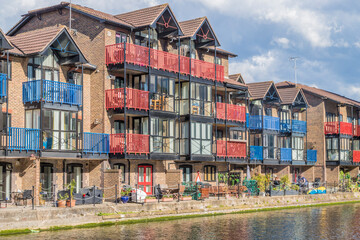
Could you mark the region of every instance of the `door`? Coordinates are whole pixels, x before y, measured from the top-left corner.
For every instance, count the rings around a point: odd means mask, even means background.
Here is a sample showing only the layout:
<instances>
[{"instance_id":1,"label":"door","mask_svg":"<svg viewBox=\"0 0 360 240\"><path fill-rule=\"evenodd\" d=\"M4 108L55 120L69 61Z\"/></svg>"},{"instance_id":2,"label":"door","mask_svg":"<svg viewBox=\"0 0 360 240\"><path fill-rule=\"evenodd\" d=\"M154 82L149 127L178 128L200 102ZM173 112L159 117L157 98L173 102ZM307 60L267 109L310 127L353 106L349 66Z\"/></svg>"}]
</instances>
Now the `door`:
<instances>
[{"instance_id":1,"label":"door","mask_svg":"<svg viewBox=\"0 0 360 240\"><path fill-rule=\"evenodd\" d=\"M150 165L139 165L138 168L138 188L145 192L149 195L151 195L153 194L152 190L153 190L152 186L153 186L152 166Z\"/></svg>"},{"instance_id":2,"label":"door","mask_svg":"<svg viewBox=\"0 0 360 240\"><path fill-rule=\"evenodd\" d=\"M191 182L192 180L192 166L188 165L182 165L184 166L180 166L180 168L182 171L182 181L188 183L186 182Z\"/></svg>"},{"instance_id":3,"label":"door","mask_svg":"<svg viewBox=\"0 0 360 240\"><path fill-rule=\"evenodd\" d=\"M72 182L72 180L75 180L75 192L78 193L79 193L82 186L82 165L80 164L70 164L68 165L67 166L67 184L68 184Z\"/></svg>"},{"instance_id":4,"label":"door","mask_svg":"<svg viewBox=\"0 0 360 240\"><path fill-rule=\"evenodd\" d=\"M1 164L0 167L0 200L10 200L11 182L11 164Z\"/></svg>"},{"instance_id":5,"label":"door","mask_svg":"<svg viewBox=\"0 0 360 240\"><path fill-rule=\"evenodd\" d=\"M52 164L43 163L42 162L40 167L41 169L40 176L41 192L43 193L42 196L44 200L51 200L53 195L53 191L52 189L53 185L53 181L52 177L53 169Z\"/></svg>"}]
</instances>

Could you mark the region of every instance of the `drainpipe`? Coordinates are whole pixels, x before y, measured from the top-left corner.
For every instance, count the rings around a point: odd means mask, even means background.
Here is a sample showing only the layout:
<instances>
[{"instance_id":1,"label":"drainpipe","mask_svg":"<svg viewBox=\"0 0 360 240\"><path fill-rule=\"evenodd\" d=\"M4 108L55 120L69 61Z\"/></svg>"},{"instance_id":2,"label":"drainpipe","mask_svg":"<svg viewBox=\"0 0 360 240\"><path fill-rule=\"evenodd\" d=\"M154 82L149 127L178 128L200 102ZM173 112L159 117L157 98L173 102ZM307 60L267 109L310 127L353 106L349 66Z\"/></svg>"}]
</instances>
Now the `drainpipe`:
<instances>
[{"instance_id":1,"label":"drainpipe","mask_svg":"<svg viewBox=\"0 0 360 240\"><path fill-rule=\"evenodd\" d=\"M5 131L6 135L5 140L6 141L5 146L5 156L9 155L8 154L8 132L9 124L8 120L9 116L9 109L8 105L9 93L9 74L11 74L11 72L9 72L9 49L7 52L7 67L6 84L6 121L6 127Z\"/></svg>"}]
</instances>

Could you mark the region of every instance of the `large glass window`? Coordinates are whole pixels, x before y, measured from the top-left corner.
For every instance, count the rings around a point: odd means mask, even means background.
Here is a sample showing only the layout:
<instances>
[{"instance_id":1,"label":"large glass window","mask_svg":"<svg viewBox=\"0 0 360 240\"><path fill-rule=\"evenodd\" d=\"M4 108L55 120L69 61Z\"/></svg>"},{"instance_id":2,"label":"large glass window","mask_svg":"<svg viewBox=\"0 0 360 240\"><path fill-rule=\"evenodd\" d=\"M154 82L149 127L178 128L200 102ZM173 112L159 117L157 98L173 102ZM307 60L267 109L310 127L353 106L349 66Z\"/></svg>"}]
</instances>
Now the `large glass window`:
<instances>
[{"instance_id":1,"label":"large glass window","mask_svg":"<svg viewBox=\"0 0 360 240\"><path fill-rule=\"evenodd\" d=\"M327 158L328 161L338 161L339 159L339 143L338 138L326 138L326 142Z\"/></svg>"},{"instance_id":2,"label":"large glass window","mask_svg":"<svg viewBox=\"0 0 360 240\"><path fill-rule=\"evenodd\" d=\"M290 145L291 140L290 137L279 137L279 147L282 148L291 148L291 143Z\"/></svg>"},{"instance_id":3,"label":"large glass window","mask_svg":"<svg viewBox=\"0 0 360 240\"><path fill-rule=\"evenodd\" d=\"M292 159L295 160L303 161L304 159L304 142L303 137L292 137Z\"/></svg>"},{"instance_id":4,"label":"large glass window","mask_svg":"<svg viewBox=\"0 0 360 240\"><path fill-rule=\"evenodd\" d=\"M143 46L148 47L149 35L149 31L147 30L142 30L144 31L135 32L135 44ZM158 35L156 29L151 29L150 32L150 47L154 49L158 49Z\"/></svg>"},{"instance_id":5,"label":"large glass window","mask_svg":"<svg viewBox=\"0 0 360 240\"><path fill-rule=\"evenodd\" d=\"M245 131L238 130L234 130L230 129L230 139L235 140L244 140L245 133L243 132Z\"/></svg>"},{"instance_id":6,"label":"large glass window","mask_svg":"<svg viewBox=\"0 0 360 240\"><path fill-rule=\"evenodd\" d=\"M0 200L10 200L11 198L11 179L12 165L7 163L0 163Z\"/></svg>"},{"instance_id":7,"label":"large glass window","mask_svg":"<svg viewBox=\"0 0 360 240\"><path fill-rule=\"evenodd\" d=\"M7 75L9 80L10 78L11 80L11 61L9 61L9 65L7 65L7 60L1 59L0 62L0 73L8 74Z\"/></svg>"},{"instance_id":8,"label":"large glass window","mask_svg":"<svg viewBox=\"0 0 360 240\"><path fill-rule=\"evenodd\" d=\"M348 138L340 138L340 150L341 148L340 155L340 160L343 161L350 161L349 155L350 151L350 139Z\"/></svg>"},{"instance_id":9,"label":"large glass window","mask_svg":"<svg viewBox=\"0 0 360 240\"><path fill-rule=\"evenodd\" d=\"M258 115L262 115L261 112L261 101L255 100L257 101L252 101L250 104L250 115L256 116Z\"/></svg>"},{"instance_id":10,"label":"large glass window","mask_svg":"<svg viewBox=\"0 0 360 240\"><path fill-rule=\"evenodd\" d=\"M44 128L43 137L43 149L64 150L76 150L76 140L77 114L73 112L54 110L44 110L44 115L43 130Z\"/></svg>"},{"instance_id":11,"label":"large glass window","mask_svg":"<svg viewBox=\"0 0 360 240\"><path fill-rule=\"evenodd\" d=\"M163 77L161 76L151 75L150 82L150 98L151 104L150 106L152 110L158 110L163 111L174 112L175 110L175 80L171 78Z\"/></svg>"},{"instance_id":12,"label":"large glass window","mask_svg":"<svg viewBox=\"0 0 360 240\"><path fill-rule=\"evenodd\" d=\"M212 166L208 165L210 166L205 166L204 169L204 181L212 182L216 181L216 166Z\"/></svg>"},{"instance_id":13,"label":"large glass window","mask_svg":"<svg viewBox=\"0 0 360 240\"><path fill-rule=\"evenodd\" d=\"M329 113L328 111L326 114L326 121L329 122L333 122L338 121L336 119L336 115L333 113Z\"/></svg>"},{"instance_id":14,"label":"large glass window","mask_svg":"<svg viewBox=\"0 0 360 240\"><path fill-rule=\"evenodd\" d=\"M151 152L162 153L175 153L175 120L169 119L155 118L151 118L151 131L150 146L150 150Z\"/></svg>"},{"instance_id":15,"label":"large glass window","mask_svg":"<svg viewBox=\"0 0 360 240\"><path fill-rule=\"evenodd\" d=\"M82 186L82 172L83 174L82 164L68 164L67 167L67 184L71 183L74 179L75 181L75 189L74 189L76 193L79 193Z\"/></svg>"},{"instance_id":16,"label":"large glass window","mask_svg":"<svg viewBox=\"0 0 360 240\"><path fill-rule=\"evenodd\" d=\"M191 182L192 180L192 166L188 165L182 165L178 168L181 170L182 170L182 181L185 182Z\"/></svg>"},{"instance_id":17,"label":"large glass window","mask_svg":"<svg viewBox=\"0 0 360 240\"><path fill-rule=\"evenodd\" d=\"M45 54L42 61L42 58L40 57L29 58L28 63L27 69L28 71L28 81L45 79L44 80L60 81L59 80L59 68L58 59L51 49L49 49ZM41 66L41 60L42 62L43 72L43 76L42 77Z\"/></svg>"},{"instance_id":18,"label":"large glass window","mask_svg":"<svg viewBox=\"0 0 360 240\"><path fill-rule=\"evenodd\" d=\"M202 123L196 122L192 122L191 125L191 154L211 155L212 153L211 147L212 129L212 124Z\"/></svg>"},{"instance_id":19,"label":"large glass window","mask_svg":"<svg viewBox=\"0 0 360 240\"><path fill-rule=\"evenodd\" d=\"M121 43L125 43L126 41L127 36L126 35L125 33L117 32L115 36L116 44Z\"/></svg>"},{"instance_id":20,"label":"large glass window","mask_svg":"<svg viewBox=\"0 0 360 240\"><path fill-rule=\"evenodd\" d=\"M191 83L191 108L190 110L192 115L212 116L212 95L211 86L197 83Z\"/></svg>"},{"instance_id":21,"label":"large glass window","mask_svg":"<svg viewBox=\"0 0 360 240\"><path fill-rule=\"evenodd\" d=\"M277 136L275 135L269 134L265 134L263 135L264 151L264 158L267 159L276 159L277 157L276 152L277 154Z\"/></svg>"}]
</instances>

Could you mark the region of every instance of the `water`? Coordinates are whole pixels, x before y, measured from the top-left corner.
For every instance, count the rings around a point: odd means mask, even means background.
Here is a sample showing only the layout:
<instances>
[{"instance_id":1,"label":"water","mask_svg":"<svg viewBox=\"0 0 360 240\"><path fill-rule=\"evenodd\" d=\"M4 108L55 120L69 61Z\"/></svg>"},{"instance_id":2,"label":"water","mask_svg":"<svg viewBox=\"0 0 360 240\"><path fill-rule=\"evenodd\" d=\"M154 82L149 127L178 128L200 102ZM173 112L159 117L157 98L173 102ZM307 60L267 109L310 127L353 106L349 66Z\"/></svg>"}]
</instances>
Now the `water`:
<instances>
[{"instance_id":1,"label":"water","mask_svg":"<svg viewBox=\"0 0 360 240\"><path fill-rule=\"evenodd\" d=\"M168 240L177 239L284 239L360 239L360 204L345 205L322 207L298 209L254 213L229 215L188 219L163 222L158 222L118 226L102 227L87 229L80 229L52 232L48 232L36 233L25 235L12 236L11 239L52 239L123 239L164 239Z\"/></svg>"}]
</instances>

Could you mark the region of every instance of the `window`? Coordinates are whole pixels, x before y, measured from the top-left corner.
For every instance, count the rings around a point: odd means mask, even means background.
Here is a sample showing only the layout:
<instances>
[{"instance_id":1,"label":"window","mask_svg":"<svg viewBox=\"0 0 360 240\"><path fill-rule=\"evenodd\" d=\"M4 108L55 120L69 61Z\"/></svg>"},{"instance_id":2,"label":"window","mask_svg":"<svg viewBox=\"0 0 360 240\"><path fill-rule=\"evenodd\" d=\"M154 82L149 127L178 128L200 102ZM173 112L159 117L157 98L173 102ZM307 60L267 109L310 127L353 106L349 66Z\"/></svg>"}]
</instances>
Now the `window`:
<instances>
[{"instance_id":1,"label":"window","mask_svg":"<svg viewBox=\"0 0 360 240\"><path fill-rule=\"evenodd\" d=\"M221 65L222 63L222 59L218 57L216 57L216 64Z\"/></svg>"},{"instance_id":2,"label":"window","mask_svg":"<svg viewBox=\"0 0 360 240\"><path fill-rule=\"evenodd\" d=\"M40 110L38 109L34 110L26 110L25 113L25 127L27 128L40 129Z\"/></svg>"},{"instance_id":3,"label":"window","mask_svg":"<svg viewBox=\"0 0 360 240\"><path fill-rule=\"evenodd\" d=\"M272 109L270 108L266 108L265 111L265 115L268 116L272 116Z\"/></svg>"},{"instance_id":4,"label":"window","mask_svg":"<svg viewBox=\"0 0 360 240\"><path fill-rule=\"evenodd\" d=\"M360 140L353 140L353 150L360 150Z\"/></svg>"},{"instance_id":5,"label":"window","mask_svg":"<svg viewBox=\"0 0 360 240\"><path fill-rule=\"evenodd\" d=\"M27 75L28 73L28 81L45 79L46 80L59 81L59 68L58 59L52 50L48 49L43 57L39 57L29 58L27 69L28 70ZM43 74L41 70L41 65L42 63L43 72Z\"/></svg>"},{"instance_id":6,"label":"window","mask_svg":"<svg viewBox=\"0 0 360 240\"><path fill-rule=\"evenodd\" d=\"M75 192L78 193L79 193L82 186L82 177L83 169L82 164L68 164L67 167L67 184L71 183L73 179L74 181L75 179Z\"/></svg>"},{"instance_id":7,"label":"window","mask_svg":"<svg viewBox=\"0 0 360 240\"><path fill-rule=\"evenodd\" d=\"M300 116L299 118L300 114L298 112L294 112L292 115L292 119L295 120L300 120Z\"/></svg>"},{"instance_id":8,"label":"window","mask_svg":"<svg viewBox=\"0 0 360 240\"><path fill-rule=\"evenodd\" d=\"M77 113L73 112L66 111L52 110L44 110L43 127L44 130L43 135L43 149L64 150L76 150L77 146L76 142L77 138Z\"/></svg>"},{"instance_id":9,"label":"window","mask_svg":"<svg viewBox=\"0 0 360 240\"><path fill-rule=\"evenodd\" d=\"M150 148L151 153L152 152L163 153L175 153L175 121L171 119L153 118L151 118L151 129Z\"/></svg>"},{"instance_id":10,"label":"window","mask_svg":"<svg viewBox=\"0 0 360 240\"><path fill-rule=\"evenodd\" d=\"M11 178L12 168L12 164L1 162L0 165L0 200L10 200L11 198Z\"/></svg>"},{"instance_id":11,"label":"window","mask_svg":"<svg viewBox=\"0 0 360 240\"><path fill-rule=\"evenodd\" d=\"M303 137L292 137L292 159L295 160L303 161L304 159L304 142Z\"/></svg>"},{"instance_id":12,"label":"window","mask_svg":"<svg viewBox=\"0 0 360 240\"><path fill-rule=\"evenodd\" d=\"M126 34L119 32L117 32L115 36L116 40L115 38L116 44L122 43L126 43L127 38Z\"/></svg>"},{"instance_id":13,"label":"window","mask_svg":"<svg viewBox=\"0 0 360 240\"><path fill-rule=\"evenodd\" d=\"M327 158L328 161L338 161L339 159L339 151L338 153L339 147L338 142L338 138L326 138L326 142Z\"/></svg>"},{"instance_id":14,"label":"window","mask_svg":"<svg viewBox=\"0 0 360 240\"><path fill-rule=\"evenodd\" d=\"M250 104L250 115L255 116L263 115L261 113L261 101L252 101Z\"/></svg>"},{"instance_id":15,"label":"window","mask_svg":"<svg viewBox=\"0 0 360 240\"><path fill-rule=\"evenodd\" d=\"M2 115L3 117L2 126L3 124L2 128L3 127L2 129L7 129L7 127L12 127L11 126L11 114L8 114L8 126L6 124L6 112L4 113L3 111Z\"/></svg>"},{"instance_id":16,"label":"window","mask_svg":"<svg viewBox=\"0 0 360 240\"><path fill-rule=\"evenodd\" d=\"M264 152L264 158L267 159L275 159L278 157L276 156L277 150L277 137L276 135L268 134L264 134L263 138L264 142L264 148L263 146Z\"/></svg>"},{"instance_id":17,"label":"window","mask_svg":"<svg viewBox=\"0 0 360 240\"><path fill-rule=\"evenodd\" d=\"M216 166L205 166L204 169L204 181L211 182L217 181L216 180Z\"/></svg>"},{"instance_id":18,"label":"window","mask_svg":"<svg viewBox=\"0 0 360 240\"><path fill-rule=\"evenodd\" d=\"M125 133L125 124L123 120L115 120L114 123L114 130L116 134L119 133Z\"/></svg>"},{"instance_id":19,"label":"window","mask_svg":"<svg viewBox=\"0 0 360 240\"><path fill-rule=\"evenodd\" d=\"M333 113L328 113L327 111L326 116L326 121L329 122L335 122L336 120L336 115Z\"/></svg>"},{"instance_id":20,"label":"window","mask_svg":"<svg viewBox=\"0 0 360 240\"><path fill-rule=\"evenodd\" d=\"M113 169L119 170L120 171L121 183L125 183L125 165L120 163L115 164L113 165Z\"/></svg>"},{"instance_id":21,"label":"window","mask_svg":"<svg viewBox=\"0 0 360 240\"><path fill-rule=\"evenodd\" d=\"M192 166L188 165L182 165L178 168L181 170L182 170L182 182L191 182L192 180Z\"/></svg>"},{"instance_id":22,"label":"window","mask_svg":"<svg viewBox=\"0 0 360 240\"><path fill-rule=\"evenodd\" d=\"M290 137L279 137L279 147L282 148L291 148L290 139L291 141Z\"/></svg>"},{"instance_id":23,"label":"window","mask_svg":"<svg viewBox=\"0 0 360 240\"><path fill-rule=\"evenodd\" d=\"M150 108L153 110L167 111L174 112L175 110L175 97L174 99L175 91L175 79L171 78L163 77L161 76L151 75L150 82L150 99L151 103Z\"/></svg>"},{"instance_id":24,"label":"window","mask_svg":"<svg viewBox=\"0 0 360 240\"><path fill-rule=\"evenodd\" d=\"M191 95L190 93L191 101L191 114L197 115L208 116L212 116L212 99L211 94L212 96L212 90L210 85L207 85L195 83L191 83Z\"/></svg>"},{"instance_id":25,"label":"window","mask_svg":"<svg viewBox=\"0 0 360 240\"><path fill-rule=\"evenodd\" d=\"M347 121L348 123L352 123L353 121L352 117L347 117Z\"/></svg>"},{"instance_id":26,"label":"window","mask_svg":"<svg viewBox=\"0 0 360 240\"><path fill-rule=\"evenodd\" d=\"M340 138L340 160L343 161L348 161L350 160L349 156L350 150L350 139L348 138Z\"/></svg>"},{"instance_id":27,"label":"window","mask_svg":"<svg viewBox=\"0 0 360 240\"><path fill-rule=\"evenodd\" d=\"M223 131L221 130L217 130L216 133L216 138L218 139L222 139L223 137Z\"/></svg>"},{"instance_id":28,"label":"window","mask_svg":"<svg viewBox=\"0 0 360 240\"><path fill-rule=\"evenodd\" d=\"M72 71L68 71L67 78L67 82L73 84L82 85L82 74L81 72L77 72L73 70Z\"/></svg>"},{"instance_id":29,"label":"window","mask_svg":"<svg viewBox=\"0 0 360 240\"><path fill-rule=\"evenodd\" d=\"M10 78L11 80L11 74L12 66L11 61L9 61L9 65L7 67L7 60L1 59L0 62L0 73L3 73L9 75L7 76L9 80Z\"/></svg>"},{"instance_id":30,"label":"window","mask_svg":"<svg viewBox=\"0 0 360 240\"><path fill-rule=\"evenodd\" d=\"M342 122L343 122L343 115L341 113L339 116L339 121Z\"/></svg>"},{"instance_id":31,"label":"window","mask_svg":"<svg viewBox=\"0 0 360 240\"><path fill-rule=\"evenodd\" d=\"M136 75L138 76L133 76L133 87L134 89L138 89L146 91L148 91L147 79L147 75Z\"/></svg>"},{"instance_id":32,"label":"window","mask_svg":"<svg viewBox=\"0 0 360 240\"><path fill-rule=\"evenodd\" d=\"M230 139L235 140L244 140L244 132L240 130L230 130Z\"/></svg>"},{"instance_id":33,"label":"window","mask_svg":"<svg viewBox=\"0 0 360 240\"><path fill-rule=\"evenodd\" d=\"M211 146L212 132L212 124L193 122L191 122L191 154L210 155L212 154Z\"/></svg>"},{"instance_id":34,"label":"window","mask_svg":"<svg viewBox=\"0 0 360 240\"><path fill-rule=\"evenodd\" d=\"M142 30L144 31L135 32L135 44L138 45L148 47L149 35L149 31L147 30ZM150 32L150 47L154 49L158 49L158 35L156 29L151 29Z\"/></svg>"}]
</instances>

